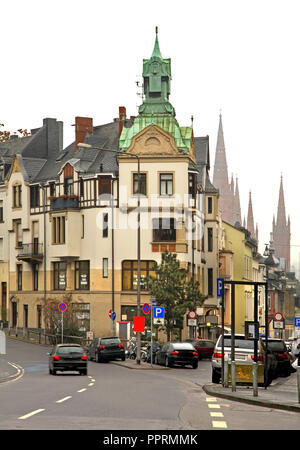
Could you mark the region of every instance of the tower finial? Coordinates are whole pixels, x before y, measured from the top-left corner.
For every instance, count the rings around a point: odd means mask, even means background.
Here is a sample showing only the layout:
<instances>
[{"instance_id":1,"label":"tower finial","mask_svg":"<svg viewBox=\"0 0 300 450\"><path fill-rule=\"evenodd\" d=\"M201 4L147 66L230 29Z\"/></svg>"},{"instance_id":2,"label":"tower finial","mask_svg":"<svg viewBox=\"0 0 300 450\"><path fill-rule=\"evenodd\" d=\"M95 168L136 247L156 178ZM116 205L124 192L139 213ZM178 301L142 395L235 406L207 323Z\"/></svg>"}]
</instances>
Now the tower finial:
<instances>
[{"instance_id":1,"label":"tower finial","mask_svg":"<svg viewBox=\"0 0 300 450\"><path fill-rule=\"evenodd\" d=\"M152 55L152 57L157 57L162 59L162 57L159 46L158 37L158 28L156 25L155 30L156 34L155 43Z\"/></svg>"}]
</instances>

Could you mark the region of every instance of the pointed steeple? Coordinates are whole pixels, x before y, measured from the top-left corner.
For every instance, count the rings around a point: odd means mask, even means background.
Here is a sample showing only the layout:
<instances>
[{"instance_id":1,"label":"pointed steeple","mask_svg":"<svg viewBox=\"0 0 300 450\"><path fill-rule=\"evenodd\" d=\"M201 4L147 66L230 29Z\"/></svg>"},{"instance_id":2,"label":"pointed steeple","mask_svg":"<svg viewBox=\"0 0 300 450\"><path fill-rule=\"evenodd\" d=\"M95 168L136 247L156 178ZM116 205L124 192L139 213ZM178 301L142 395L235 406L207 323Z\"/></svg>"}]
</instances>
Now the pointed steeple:
<instances>
[{"instance_id":1,"label":"pointed steeple","mask_svg":"<svg viewBox=\"0 0 300 450\"><path fill-rule=\"evenodd\" d=\"M240 201L239 190L238 181L238 177L236 177L235 191L234 200L234 208L235 220L235 224L237 221L240 225L242 224L241 215Z\"/></svg>"},{"instance_id":2,"label":"pointed steeple","mask_svg":"<svg viewBox=\"0 0 300 450\"><path fill-rule=\"evenodd\" d=\"M252 237L255 238L254 221L253 215L252 200L251 192L250 190L249 195L248 211L247 222L247 229L251 234Z\"/></svg>"},{"instance_id":3,"label":"pointed steeple","mask_svg":"<svg viewBox=\"0 0 300 450\"><path fill-rule=\"evenodd\" d=\"M273 224L272 224L275 254L281 261L281 266L284 270L289 271L290 269L290 217L286 222L286 215L284 195L283 184L283 178L281 174L278 204L277 211L277 215L276 222L273 217Z\"/></svg>"},{"instance_id":4,"label":"pointed steeple","mask_svg":"<svg viewBox=\"0 0 300 450\"><path fill-rule=\"evenodd\" d=\"M156 34L155 43L151 58L156 57L162 59L162 56L160 50L158 39L158 28L156 25L156 30L155 28Z\"/></svg>"},{"instance_id":5,"label":"pointed steeple","mask_svg":"<svg viewBox=\"0 0 300 450\"><path fill-rule=\"evenodd\" d=\"M219 191L220 196L219 199L219 208L220 208L223 220L233 225L234 225L235 221L234 214L234 183L232 177L231 184L229 184L228 177L228 172L224 139L223 127L222 120L222 115L220 112L219 117L219 123L217 141L214 166L213 185L220 190Z\"/></svg>"}]
</instances>

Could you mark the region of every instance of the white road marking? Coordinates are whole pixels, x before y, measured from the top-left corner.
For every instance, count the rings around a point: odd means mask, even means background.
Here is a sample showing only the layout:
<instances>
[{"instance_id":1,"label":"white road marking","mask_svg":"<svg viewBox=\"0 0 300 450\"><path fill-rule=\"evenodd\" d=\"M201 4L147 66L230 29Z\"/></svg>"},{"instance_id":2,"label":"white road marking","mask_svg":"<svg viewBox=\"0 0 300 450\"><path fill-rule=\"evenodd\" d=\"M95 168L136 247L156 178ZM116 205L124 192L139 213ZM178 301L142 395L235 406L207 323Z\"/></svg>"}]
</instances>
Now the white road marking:
<instances>
[{"instance_id":1,"label":"white road marking","mask_svg":"<svg viewBox=\"0 0 300 450\"><path fill-rule=\"evenodd\" d=\"M37 409L39 410L32 411L32 412L18 418L18 419L23 420L28 418L43 411L45 411L45 409Z\"/></svg>"},{"instance_id":2,"label":"white road marking","mask_svg":"<svg viewBox=\"0 0 300 450\"><path fill-rule=\"evenodd\" d=\"M78 393L86 391L87 389L88 388L84 388L79 390L76 392L80 392Z\"/></svg>"},{"instance_id":3,"label":"white road marking","mask_svg":"<svg viewBox=\"0 0 300 450\"><path fill-rule=\"evenodd\" d=\"M93 386L95 384L93 383L89 383L88 386Z\"/></svg>"},{"instance_id":4,"label":"white road marking","mask_svg":"<svg viewBox=\"0 0 300 450\"><path fill-rule=\"evenodd\" d=\"M68 396L66 397L61 399L55 402L57 403L61 403L73 397L69 396Z\"/></svg>"},{"instance_id":5,"label":"white road marking","mask_svg":"<svg viewBox=\"0 0 300 450\"><path fill-rule=\"evenodd\" d=\"M210 416L213 417L224 417L223 413L221 412L210 412Z\"/></svg>"},{"instance_id":6,"label":"white road marking","mask_svg":"<svg viewBox=\"0 0 300 450\"><path fill-rule=\"evenodd\" d=\"M206 400L208 402L215 402L218 400L214 397L207 397Z\"/></svg>"},{"instance_id":7,"label":"white road marking","mask_svg":"<svg viewBox=\"0 0 300 450\"><path fill-rule=\"evenodd\" d=\"M224 421L212 421L212 426L215 428L227 428L227 423Z\"/></svg>"},{"instance_id":8,"label":"white road marking","mask_svg":"<svg viewBox=\"0 0 300 450\"><path fill-rule=\"evenodd\" d=\"M215 408L216 409L220 409L220 405L214 404L208 404L208 407L212 409Z\"/></svg>"}]
</instances>

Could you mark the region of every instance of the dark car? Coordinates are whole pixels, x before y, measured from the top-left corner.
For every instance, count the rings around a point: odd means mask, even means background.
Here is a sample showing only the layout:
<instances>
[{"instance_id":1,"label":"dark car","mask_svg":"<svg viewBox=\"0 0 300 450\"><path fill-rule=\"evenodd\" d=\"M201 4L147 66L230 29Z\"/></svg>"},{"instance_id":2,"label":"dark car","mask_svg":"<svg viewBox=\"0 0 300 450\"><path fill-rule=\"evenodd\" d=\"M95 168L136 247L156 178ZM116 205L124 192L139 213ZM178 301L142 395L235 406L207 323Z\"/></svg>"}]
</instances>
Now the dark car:
<instances>
[{"instance_id":1,"label":"dark car","mask_svg":"<svg viewBox=\"0 0 300 450\"><path fill-rule=\"evenodd\" d=\"M90 345L88 351L89 359L98 362L105 362L118 359L125 361L125 351L124 346L121 341L118 337L102 337L100 338L95 338Z\"/></svg>"},{"instance_id":2,"label":"dark car","mask_svg":"<svg viewBox=\"0 0 300 450\"><path fill-rule=\"evenodd\" d=\"M170 367L176 364L183 366L187 365L191 365L195 370L198 366L198 354L196 350L191 343L183 342L185 343L167 343L159 350L155 354L155 363L165 365L166 367Z\"/></svg>"},{"instance_id":3,"label":"dark car","mask_svg":"<svg viewBox=\"0 0 300 450\"><path fill-rule=\"evenodd\" d=\"M78 371L82 375L87 375L87 357L86 353L83 348L79 345L75 344L57 344L53 349L51 353L49 353L49 374L56 375L57 371Z\"/></svg>"},{"instance_id":4,"label":"dark car","mask_svg":"<svg viewBox=\"0 0 300 450\"><path fill-rule=\"evenodd\" d=\"M209 340L199 339L195 340L191 339L187 339L186 342L189 342L194 346L198 353L198 356L199 360L203 358L211 358L213 354L214 350L215 344L213 341Z\"/></svg>"},{"instance_id":5,"label":"dark car","mask_svg":"<svg viewBox=\"0 0 300 450\"><path fill-rule=\"evenodd\" d=\"M268 338L268 350L270 350L275 357L277 362L276 375L280 377L284 377L288 376L292 373L291 360L288 354L288 350L286 345L284 341L280 339ZM265 339L263 341L265 344Z\"/></svg>"}]
</instances>

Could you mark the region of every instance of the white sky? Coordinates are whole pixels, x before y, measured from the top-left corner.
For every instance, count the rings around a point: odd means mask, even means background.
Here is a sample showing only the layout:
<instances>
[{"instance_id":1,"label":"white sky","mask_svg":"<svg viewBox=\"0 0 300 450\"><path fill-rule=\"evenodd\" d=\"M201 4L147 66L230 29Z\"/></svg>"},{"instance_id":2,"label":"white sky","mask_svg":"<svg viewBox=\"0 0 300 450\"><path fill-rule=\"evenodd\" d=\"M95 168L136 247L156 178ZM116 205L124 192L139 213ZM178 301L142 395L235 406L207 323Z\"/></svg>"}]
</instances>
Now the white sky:
<instances>
[{"instance_id":1,"label":"white sky","mask_svg":"<svg viewBox=\"0 0 300 450\"><path fill-rule=\"evenodd\" d=\"M277 207L281 172L283 177L286 211L291 217L292 263L298 264L300 249L300 215L298 193L299 163L299 85L300 81L299 56L300 34L299 18L300 6L299 0L151 0L117 0L106 2L102 0L52 0L48 2L37 0L9 0L1 4L0 41L2 45L0 122L10 131L40 127L44 117L53 117L64 122L64 147L74 140L74 117L79 116L93 117L94 125L106 124L118 115L118 106L126 106L128 116L137 114L137 107L141 102L134 82L142 75L142 60L151 56L154 44L156 24L159 29L159 40L162 57L171 58L172 70L171 101L181 126L190 125L193 114L195 136L210 135L211 180L213 173L219 114L221 108L229 175L238 175L242 215L247 215L249 189L252 193L254 220L259 226L259 249L262 253L271 231L273 214L277 215Z\"/></svg>"}]
</instances>

